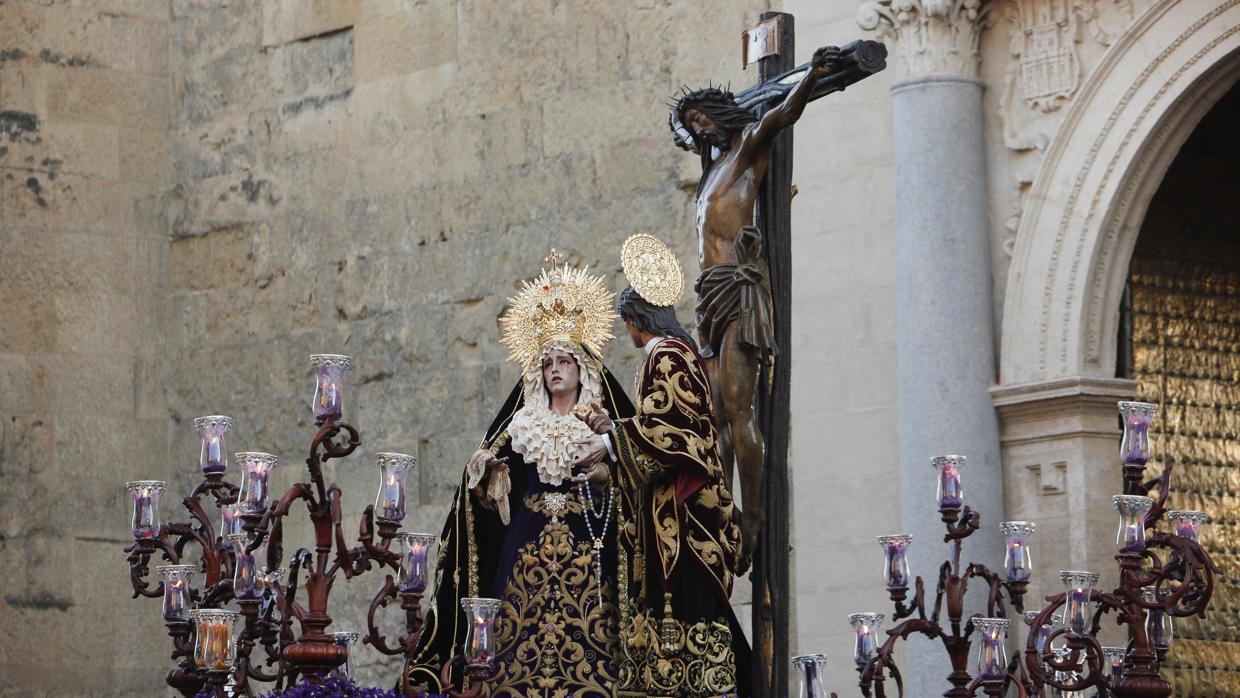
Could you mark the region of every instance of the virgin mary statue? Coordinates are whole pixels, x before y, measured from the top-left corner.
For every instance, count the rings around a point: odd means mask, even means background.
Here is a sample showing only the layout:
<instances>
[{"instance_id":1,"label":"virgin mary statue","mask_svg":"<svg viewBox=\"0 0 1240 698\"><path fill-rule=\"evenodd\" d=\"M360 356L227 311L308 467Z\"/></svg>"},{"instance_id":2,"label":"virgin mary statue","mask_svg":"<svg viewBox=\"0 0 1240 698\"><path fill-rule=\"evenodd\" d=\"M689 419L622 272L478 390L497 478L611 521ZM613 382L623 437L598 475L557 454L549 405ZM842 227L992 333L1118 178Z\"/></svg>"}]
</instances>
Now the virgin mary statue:
<instances>
[{"instance_id":1,"label":"virgin mary statue","mask_svg":"<svg viewBox=\"0 0 1240 698\"><path fill-rule=\"evenodd\" d=\"M439 690L441 667L460 651L468 623L459 600L468 597L496 597L501 603L495 624L495 674L486 682L492 696L603 698L610 695L617 676L616 531L618 496L606 485L599 487L573 472L573 460L583 453L592 431L574 412L584 413L591 404L601 405L613 419L631 416L635 410L599 357L602 344L612 337L614 298L599 277L567 265L552 266L511 299L501 322L504 342L523 373L466 466L440 541L436 592L406 681Z\"/></svg>"}]
</instances>

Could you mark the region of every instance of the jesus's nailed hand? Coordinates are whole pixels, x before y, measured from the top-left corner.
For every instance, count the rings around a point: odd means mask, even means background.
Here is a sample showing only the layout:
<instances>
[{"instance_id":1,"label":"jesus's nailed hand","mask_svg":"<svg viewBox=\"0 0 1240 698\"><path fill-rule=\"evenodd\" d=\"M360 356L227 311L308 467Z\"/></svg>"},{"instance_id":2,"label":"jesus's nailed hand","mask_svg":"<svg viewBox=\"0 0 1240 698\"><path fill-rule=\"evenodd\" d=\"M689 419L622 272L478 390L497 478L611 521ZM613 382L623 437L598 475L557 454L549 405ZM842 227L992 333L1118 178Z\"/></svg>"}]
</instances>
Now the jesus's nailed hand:
<instances>
[{"instance_id":1,"label":"jesus's nailed hand","mask_svg":"<svg viewBox=\"0 0 1240 698\"><path fill-rule=\"evenodd\" d=\"M828 75L834 73L842 62L842 56L839 47L833 46L825 46L816 50L813 56L811 63L815 71L823 75Z\"/></svg>"}]
</instances>

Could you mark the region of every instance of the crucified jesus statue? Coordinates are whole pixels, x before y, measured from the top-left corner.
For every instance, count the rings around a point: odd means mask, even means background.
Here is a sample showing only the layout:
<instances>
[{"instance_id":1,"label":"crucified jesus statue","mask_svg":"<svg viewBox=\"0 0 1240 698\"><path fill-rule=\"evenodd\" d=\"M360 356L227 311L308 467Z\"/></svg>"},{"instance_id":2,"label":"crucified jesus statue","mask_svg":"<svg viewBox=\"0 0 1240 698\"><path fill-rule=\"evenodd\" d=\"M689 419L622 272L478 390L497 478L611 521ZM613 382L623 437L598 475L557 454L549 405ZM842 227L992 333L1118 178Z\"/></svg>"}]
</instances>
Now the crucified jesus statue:
<instances>
[{"instance_id":1,"label":"crucified jesus statue","mask_svg":"<svg viewBox=\"0 0 1240 698\"><path fill-rule=\"evenodd\" d=\"M726 480L731 483L734 466L739 472L742 501L743 557L749 560L765 521L763 486L764 440L754 412L761 367L773 361L776 353L771 297L761 231L754 226L755 206L777 134L797 122L808 102L815 96L815 82L841 69L841 49L830 45L816 50L810 66L782 101L761 115L739 104L732 93L713 87L684 94L675 105L669 121L679 145L689 143L701 156L702 172L697 188L696 224L701 274L694 286L697 292L696 319L701 351L710 373Z\"/></svg>"}]
</instances>

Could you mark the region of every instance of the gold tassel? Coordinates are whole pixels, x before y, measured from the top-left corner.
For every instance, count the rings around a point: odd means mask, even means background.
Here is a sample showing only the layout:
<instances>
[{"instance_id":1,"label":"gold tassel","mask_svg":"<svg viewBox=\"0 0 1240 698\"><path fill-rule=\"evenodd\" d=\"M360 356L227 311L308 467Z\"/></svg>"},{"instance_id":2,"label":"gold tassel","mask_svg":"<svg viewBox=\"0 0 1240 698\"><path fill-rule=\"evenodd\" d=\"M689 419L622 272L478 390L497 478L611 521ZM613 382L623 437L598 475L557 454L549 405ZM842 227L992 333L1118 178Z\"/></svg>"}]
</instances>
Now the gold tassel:
<instances>
[{"instance_id":1,"label":"gold tassel","mask_svg":"<svg viewBox=\"0 0 1240 698\"><path fill-rule=\"evenodd\" d=\"M672 593L665 593L665 602L663 619L660 624L660 647L665 657L674 656L679 650L683 642L683 633L679 623L675 620L671 601Z\"/></svg>"}]
</instances>

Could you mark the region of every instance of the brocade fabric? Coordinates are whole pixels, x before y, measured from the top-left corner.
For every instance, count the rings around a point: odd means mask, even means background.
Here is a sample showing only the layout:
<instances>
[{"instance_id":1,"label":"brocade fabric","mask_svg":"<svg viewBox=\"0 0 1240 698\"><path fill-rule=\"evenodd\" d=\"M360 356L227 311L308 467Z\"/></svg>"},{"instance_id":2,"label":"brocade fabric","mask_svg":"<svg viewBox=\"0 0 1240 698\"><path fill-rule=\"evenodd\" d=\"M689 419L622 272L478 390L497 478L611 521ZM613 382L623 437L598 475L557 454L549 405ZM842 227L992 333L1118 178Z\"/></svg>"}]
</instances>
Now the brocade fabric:
<instances>
[{"instance_id":1,"label":"brocade fabric","mask_svg":"<svg viewBox=\"0 0 1240 698\"><path fill-rule=\"evenodd\" d=\"M748 648L728 602L740 551L740 530L734 516L732 495L723 480L708 379L699 357L686 341L667 337L648 354L639 377L637 415L618 421L614 434L618 461L612 476L621 495L619 588L626 596L620 600L620 696L677 697L717 696L724 693L747 695L744 679L736 671L747 664Z\"/></svg>"}]
</instances>

